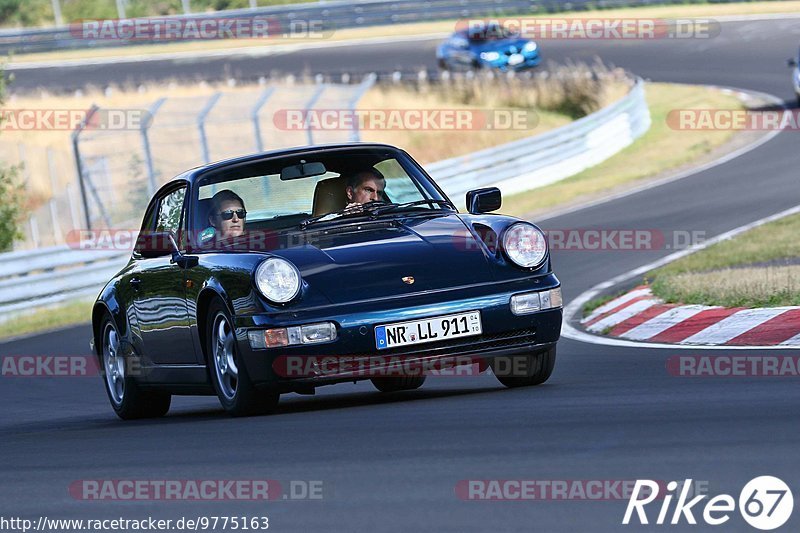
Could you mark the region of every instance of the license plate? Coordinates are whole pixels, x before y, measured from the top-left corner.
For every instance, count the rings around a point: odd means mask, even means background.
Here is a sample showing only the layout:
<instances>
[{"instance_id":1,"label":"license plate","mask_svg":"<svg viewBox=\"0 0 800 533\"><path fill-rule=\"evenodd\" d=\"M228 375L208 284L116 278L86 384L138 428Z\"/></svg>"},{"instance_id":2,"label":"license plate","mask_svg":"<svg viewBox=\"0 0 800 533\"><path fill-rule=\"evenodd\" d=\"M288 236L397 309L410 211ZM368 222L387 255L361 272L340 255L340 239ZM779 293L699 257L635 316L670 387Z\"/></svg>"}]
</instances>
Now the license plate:
<instances>
[{"instance_id":1,"label":"license plate","mask_svg":"<svg viewBox=\"0 0 800 533\"><path fill-rule=\"evenodd\" d=\"M452 339L482 334L482 328L479 310L463 313L436 317L413 321L376 326L375 330L376 344L377 349L383 349Z\"/></svg>"},{"instance_id":2,"label":"license plate","mask_svg":"<svg viewBox=\"0 0 800 533\"><path fill-rule=\"evenodd\" d=\"M510 56L509 55L508 64L513 66L516 65L520 64L524 62L524 57L520 54L514 54Z\"/></svg>"}]
</instances>

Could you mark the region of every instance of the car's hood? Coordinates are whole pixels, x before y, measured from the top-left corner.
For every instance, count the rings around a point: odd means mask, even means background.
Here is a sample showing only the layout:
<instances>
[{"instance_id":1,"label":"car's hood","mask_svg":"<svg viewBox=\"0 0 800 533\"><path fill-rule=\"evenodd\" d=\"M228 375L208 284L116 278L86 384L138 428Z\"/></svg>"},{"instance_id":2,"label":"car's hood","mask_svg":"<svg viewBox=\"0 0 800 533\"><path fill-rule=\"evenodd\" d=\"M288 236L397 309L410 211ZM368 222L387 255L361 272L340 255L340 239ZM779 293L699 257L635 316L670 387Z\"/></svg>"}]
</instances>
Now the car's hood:
<instances>
[{"instance_id":1,"label":"car's hood","mask_svg":"<svg viewBox=\"0 0 800 533\"><path fill-rule=\"evenodd\" d=\"M493 281L493 272L483 248L456 215L434 217L416 217L370 222L359 225L331 226L308 233L305 242L274 252L293 262L299 269L304 280L316 291L320 291L333 303L400 295L415 292L489 281Z\"/></svg>"}]
</instances>

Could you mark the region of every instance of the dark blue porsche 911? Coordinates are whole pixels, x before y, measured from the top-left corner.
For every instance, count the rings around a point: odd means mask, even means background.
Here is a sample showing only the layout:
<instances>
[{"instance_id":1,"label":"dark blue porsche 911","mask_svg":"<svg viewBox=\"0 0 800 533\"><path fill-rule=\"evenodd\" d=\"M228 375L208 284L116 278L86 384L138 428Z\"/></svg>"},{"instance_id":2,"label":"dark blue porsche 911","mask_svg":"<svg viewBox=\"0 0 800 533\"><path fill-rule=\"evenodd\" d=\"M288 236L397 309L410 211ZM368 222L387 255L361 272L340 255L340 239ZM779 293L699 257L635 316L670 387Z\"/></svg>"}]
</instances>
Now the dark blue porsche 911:
<instances>
[{"instance_id":1,"label":"dark blue porsche 911","mask_svg":"<svg viewBox=\"0 0 800 533\"><path fill-rule=\"evenodd\" d=\"M459 70L488 68L503 71L519 71L537 66L541 61L538 45L535 41L527 39L496 24L486 24L460 29L438 46L436 54L440 68L448 70Z\"/></svg>"},{"instance_id":2,"label":"dark blue porsche 911","mask_svg":"<svg viewBox=\"0 0 800 533\"><path fill-rule=\"evenodd\" d=\"M281 393L311 394L320 385L369 379L383 392L419 388L427 375L471 366L481 372L489 368L508 387L535 385L546 381L553 370L562 317L560 283L552 271L545 235L531 223L491 213L501 206L500 190L493 188L470 191L466 198L469 213L461 213L419 165L403 150L379 144L346 144L268 152L215 163L181 174L161 188L150 202L130 261L103 289L93 308L93 345L102 368L107 394L116 413L123 419L164 416L175 394L216 394L225 410L234 416L265 412L275 408Z\"/></svg>"}]
</instances>

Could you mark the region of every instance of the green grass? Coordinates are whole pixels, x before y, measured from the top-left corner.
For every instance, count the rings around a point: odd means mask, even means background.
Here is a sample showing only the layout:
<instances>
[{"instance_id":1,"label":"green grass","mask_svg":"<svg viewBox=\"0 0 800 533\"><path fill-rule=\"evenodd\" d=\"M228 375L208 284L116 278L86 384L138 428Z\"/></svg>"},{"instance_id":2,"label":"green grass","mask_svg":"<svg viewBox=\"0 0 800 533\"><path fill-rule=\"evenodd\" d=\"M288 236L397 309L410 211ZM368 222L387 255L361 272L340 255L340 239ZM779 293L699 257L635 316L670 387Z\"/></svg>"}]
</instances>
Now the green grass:
<instances>
[{"instance_id":1,"label":"green grass","mask_svg":"<svg viewBox=\"0 0 800 533\"><path fill-rule=\"evenodd\" d=\"M596 309L621 295L621 293L616 293L612 294L609 294L597 297L591 300L584 304L583 311L583 316L587 316L593 312Z\"/></svg>"},{"instance_id":2,"label":"green grass","mask_svg":"<svg viewBox=\"0 0 800 533\"><path fill-rule=\"evenodd\" d=\"M644 279L651 284L653 293L667 302L674 303L717 305L728 307L767 307L789 305L800 305L800 265L782 264L782 262L800 257L800 215L794 215L753 229L732 239L715 244L706 249L685 257L647 274ZM761 263L774 263L769 265L758 265Z\"/></svg>"},{"instance_id":3,"label":"green grass","mask_svg":"<svg viewBox=\"0 0 800 533\"><path fill-rule=\"evenodd\" d=\"M658 83L648 83L646 87L647 99L652 121L651 128L631 145L607 160L576 175L550 185L503 198L503 213L528 218L567 205L587 202L614 191L635 186L664 172L688 164L729 140L734 133L730 131L689 131L672 129L667 125L666 118L670 110L690 108L717 109L742 109L743 105L735 96L718 90L699 86Z\"/></svg>"},{"instance_id":4,"label":"green grass","mask_svg":"<svg viewBox=\"0 0 800 533\"><path fill-rule=\"evenodd\" d=\"M18 336L78 324L91 322L91 310L93 301L86 300L73 302L56 307L40 310L11 319L0 324L0 339Z\"/></svg>"}]
</instances>

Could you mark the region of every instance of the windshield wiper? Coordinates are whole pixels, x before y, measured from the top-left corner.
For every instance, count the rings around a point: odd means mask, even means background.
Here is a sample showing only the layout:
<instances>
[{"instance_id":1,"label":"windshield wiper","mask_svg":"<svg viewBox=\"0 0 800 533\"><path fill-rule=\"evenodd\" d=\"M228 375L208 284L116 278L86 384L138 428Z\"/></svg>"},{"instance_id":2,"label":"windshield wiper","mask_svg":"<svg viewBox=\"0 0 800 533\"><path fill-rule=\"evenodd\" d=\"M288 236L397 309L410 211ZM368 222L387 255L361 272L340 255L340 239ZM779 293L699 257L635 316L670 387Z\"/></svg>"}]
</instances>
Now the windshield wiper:
<instances>
[{"instance_id":1,"label":"windshield wiper","mask_svg":"<svg viewBox=\"0 0 800 533\"><path fill-rule=\"evenodd\" d=\"M423 205L432 205L445 206L455 210L455 208L451 202L445 200L427 199L420 200L397 204L382 205L370 210L370 214L374 217L386 213Z\"/></svg>"},{"instance_id":2,"label":"windshield wiper","mask_svg":"<svg viewBox=\"0 0 800 533\"><path fill-rule=\"evenodd\" d=\"M386 202L380 200L376 200L364 204L360 204L334 212L321 215L304 220L300 224L300 229L305 229L314 223L334 220L347 215L359 215L363 216L372 214L374 212L371 208L378 206L388 206Z\"/></svg>"}]
</instances>

